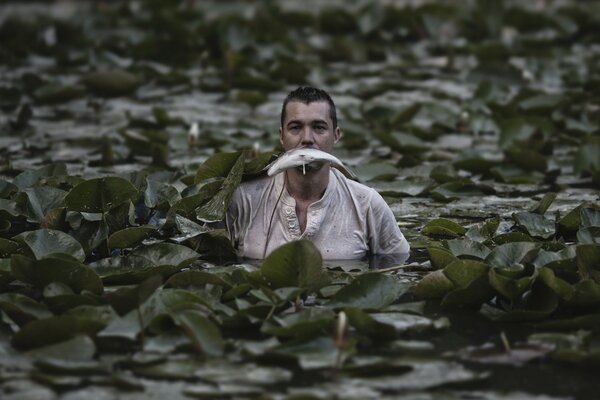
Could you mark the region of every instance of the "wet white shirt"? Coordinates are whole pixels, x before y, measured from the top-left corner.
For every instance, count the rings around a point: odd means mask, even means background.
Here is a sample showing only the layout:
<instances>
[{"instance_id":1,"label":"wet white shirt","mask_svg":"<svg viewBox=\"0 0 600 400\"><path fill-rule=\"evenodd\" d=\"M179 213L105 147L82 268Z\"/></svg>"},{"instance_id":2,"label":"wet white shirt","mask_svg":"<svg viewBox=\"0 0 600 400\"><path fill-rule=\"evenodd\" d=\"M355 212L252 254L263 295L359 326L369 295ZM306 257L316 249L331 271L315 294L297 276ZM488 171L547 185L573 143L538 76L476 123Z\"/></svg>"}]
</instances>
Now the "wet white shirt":
<instances>
[{"instance_id":1,"label":"wet white shirt","mask_svg":"<svg viewBox=\"0 0 600 400\"><path fill-rule=\"evenodd\" d=\"M322 198L309 206L307 213L307 222L305 231L301 232L295 209L295 200L283 186L285 174L279 174L274 177L266 177L242 183L236 190L226 217L226 225L232 242L240 257L260 259L281 245L294 240L307 239L313 242L320 251L324 260L359 259L368 254L391 254L408 253L410 248L399 228L390 207L375 190L359 183L345 178L342 173L332 168L328 186Z\"/></svg>"}]
</instances>

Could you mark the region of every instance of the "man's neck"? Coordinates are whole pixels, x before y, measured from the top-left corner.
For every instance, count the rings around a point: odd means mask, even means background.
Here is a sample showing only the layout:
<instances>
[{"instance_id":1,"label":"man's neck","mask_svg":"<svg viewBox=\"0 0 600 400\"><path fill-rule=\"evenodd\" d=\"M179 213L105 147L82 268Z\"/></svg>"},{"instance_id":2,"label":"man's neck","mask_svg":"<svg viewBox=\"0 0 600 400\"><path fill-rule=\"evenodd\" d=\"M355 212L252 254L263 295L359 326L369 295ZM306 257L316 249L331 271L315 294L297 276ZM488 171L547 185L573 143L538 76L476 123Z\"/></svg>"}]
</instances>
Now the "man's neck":
<instances>
[{"instance_id":1,"label":"man's neck","mask_svg":"<svg viewBox=\"0 0 600 400\"><path fill-rule=\"evenodd\" d=\"M289 194L298 202L304 203L308 202L312 203L321 199L326 189L329 182L329 173L330 167L327 164L317 171L313 170L304 172L300 169L290 169L286 171L286 186Z\"/></svg>"}]
</instances>

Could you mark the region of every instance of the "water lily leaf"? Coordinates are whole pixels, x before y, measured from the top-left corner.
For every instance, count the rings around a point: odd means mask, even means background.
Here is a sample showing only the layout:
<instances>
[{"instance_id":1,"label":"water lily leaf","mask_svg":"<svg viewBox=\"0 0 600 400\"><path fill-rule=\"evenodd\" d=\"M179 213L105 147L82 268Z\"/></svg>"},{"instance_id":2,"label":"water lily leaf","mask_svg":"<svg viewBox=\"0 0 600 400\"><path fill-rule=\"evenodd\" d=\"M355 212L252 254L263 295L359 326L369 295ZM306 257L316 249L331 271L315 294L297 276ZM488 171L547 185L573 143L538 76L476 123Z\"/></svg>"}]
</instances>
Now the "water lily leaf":
<instances>
[{"instance_id":1,"label":"water lily leaf","mask_svg":"<svg viewBox=\"0 0 600 400\"><path fill-rule=\"evenodd\" d=\"M571 284L564 280L556 276L553 270L547 267L543 267L538 270L539 276L546 285L550 288L562 299L567 302L571 300L575 294L575 288Z\"/></svg>"},{"instance_id":2,"label":"water lily leaf","mask_svg":"<svg viewBox=\"0 0 600 400\"><path fill-rule=\"evenodd\" d=\"M336 314L332 310L328 309L307 308L298 313L285 316L281 318L277 317L274 318L274 323L263 325L262 332L279 337L291 337L297 339L305 340L319 336L326 335L333 331Z\"/></svg>"},{"instance_id":3,"label":"water lily leaf","mask_svg":"<svg viewBox=\"0 0 600 400\"><path fill-rule=\"evenodd\" d=\"M443 270L444 275L453 283L454 287L465 287L469 285L478 278L487 274L490 268L488 264L473 260L458 260L447 265Z\"/></svg>"},{"instance_id":4,"label":"water lily leaf","mask_svg":"<svg viewBox=\"0 0 600 400\"><path fill-rule=\"evenodd\" d=\"M561 218L558 222L558 228L561 233L575 233L580 226L581 222L581 210L585 208L586 203L582 203L570 211Z\"/></svg>"},{"instance_id":5,"label":"water lily leaf","mask_svg":"<svg viewBox=\"0 0 600 400\"><path fill-rule=\"evenodd\" d=\"M510 349L499 349L490 342L478 347L469 347L462 350L458 353L459 358L465 361L473 362L482 364L505 365L509 365L519 367L531 361L542 358L549 354L554 348L554 346L547 344L521 343L511 345Z\"/></svg>"},{"instance_id":6,"label":"water lily leaf","mask_svg":"<svg viewBox=\"0 0 600 400\"><path fill-rule=\"evenodd\" d=\"M27 257L19 255L13 255L11 261L11 269L14 277L24 282L29 283L40 289L53 282L62 282L78 293L83 290L87 290L93 293L100 294L103 292L103 286L100 277L90 268L75 259L62 257L49 257L39 260L32 260Z\"/></svg>"},{"instance_id":7,"label":"water lily leaf","mask_svg":"<svg viewBox=\"0 0 600 400\"><path fill-rule=\"evenodd\" d=\"M456 161L452 164L456 169L463 170L470 172L474 174L488 174L490 170L500 164L499 160L486 159L478 155L466 155L462 157L465 157Z\"/></svg>"},{"instance_id":8,"label":"water lily leaf","mask_svg":"<svg viewBox=\"0 0 600 400\"><path fill-rule=\"evenodd\" d=\"M456 239L454 240L449 240L445 242L448 249L455 257L462 258L474 259L479 260L484 260L488 256L491 251L488 247L481 243L472 240L464 239Z\"/></svg>"},{"instance_id":9,"label":"water lily leaf","mask_svg":"<svg viewBox=\"0 0 600 400\"><path fill-rule=\"evenodd\" d=\"M53 315L46 307L27 296L16 293L2 293L0 296L0 309L14 321L17 325L22 326L34 320L47 318Z\"/></svg>"},{"instance_id":10,"label":"water lily leaf","mask_svg":"<svg viewBox=\"0 0 600 400\"><path fill-rule=\"evenodd\" d=\"M61 163L51 164L37 169L27 170L18 175L13 179L12 184L16 186L21 190L31 187L37 184L41 180L45 178L57 175L67 175L67 170L66 165Z\"/></svg>"},{"instance_id":11,"label":"water lily leaf","mask_svg":"<svg viewBox=\"0 0 600 400\"><path fill-rule=\"evenodd\" d=\"M142 304L162 285L162 277L159 275L154 275L147 279L143 282L133 288L123 288L107 293L105 297L118 315L122 316Z\"/></svg>"},{"instance_id":12,"label":"water lily leaf","mask_svg":"<svg viewBox=\"0 0 600 400\"><path fill-rule=\"evenodd\" d=\"M574 169L576 174L580 174L585 172L590 173L597 177L600 170L600 164L599 157L596 155L600 154L600 141L596 138L590 138L587 143L580 146L577 153L574 157Z\"/></svg>"},{"instance_id":13,"label":"water lily leaf","mask_svg":"<svg viewBox=\"0 0 600 400\"><path fill-rule=\"evenodd\" d=\"M180 235L175 236L171 237L171 240L180 243L211 231L210 227L201 225L178 214L175 217L175 222Z\"/></svg>"},{"instance_id":14,"label":"water lily leaf","mask_svg":"<svg viewBox=\"0 0 600 400\"><path fill-rule=\"evenodd\" d=\"M176 265L161 265L157 266L152 263L152 261L145 258L130 254L126 256L117 256L104 258L96 262L90 264L90 267L96 271L106 285L141 283L146 279L154 275L161 275L164 279L181 270L181 267Z\"/></svg>"},{"instance_id":15,"label":"water lily leaf","mask_svg":"<svg viewBox=\"0 0 600 400\"><path fill-rule=\"evenodd\" d=\"M458 182L447 182L435 188L431 191L431 195L435 200L443 202L448 202L460 199L461 197L478 196L482 196L493 192L492 188L472 183Z\"/></svg>"},{"instance_id":16,"label":"water lily leaf","mask_svg":"<svg viewBox=\"0 0 600 400\"><path fill-rule=\"evenodd\" d=\"M370 182L369 186L375 189L383 196L399 197L408 196L421 196L433 185L433 181L429 180L424 180L419 178L417 179L406 179L387 182L378 181Z\"/></svg>"},{"instance_id":17,"label":"water lily leaf","mask_svg":"<svg viewBox=\"0 0 600 400\"><path fill-rule=\"evenodd\" d=\"M150 245L134 250L131 254L137 257L141 257L156 266L167 265L177 266L181 268L185 267L198 258L198 253L186 246L169 243L158 243Z\"/></svg>"},{"instance_id":18,"label":"water lily leaf","mask_svg":"<svg viewBox=\"0 0 600 400\"><path fill-rule=\"evenodd\" d=\"M576 247L576 261L580 274L584 277L591 277L595 280L600 281L600 244L581 244Z\"/></svg>"},{"instance_id":19,"label":"water lily leaf","mask_svg":"<svg viewBox=\"0 0 600 400\"><path fill-rule=\"evenodd\" d=\"M440 386L452 384L463 384L480 381L486 378L489 374L474 372L465 368L460 364L453 362L422 360L419 361L413 360L409 362L404 362L405 365L411 368L411 371L398 375L394 369L392 374L384 374L372 377L354 378L348 380L349 384L354 384L360 387L368 387L389 392L397 392L422 391Z\"/></svg>"},{"instance_id":20,"label":"water lily leaf","mask_svg":"<svg viewBox=\"0 0 600 400\"><path fill-rule=\"evenodd\" d=\"M34 97L37 103L42 104L57 104L67 102L82 97L85 93L85 88L79 85L75 85L56 83L49 83L37 89L33 94Z\"/></svg>"},{"instance_id":21,"label":"water lily leaf","mask_svg":"<svg viewBox=\"0 0 600 400\"><path fill-rule=\"evenodd\" d=\"M144 192L144 204L150 208L157 208L159 209L168 208L173 205L182 198L178 190L173 186L169 184L152 179L147 179L147 186Z\"/></svg>"},{"instance_id":22,"label":"water lily leaf","mask_svg":"<svg viewBox=\"0 0 600 400\"><path fill-rule=\"evenodd\" d=\"M4 179L0 179L0 198L3 199L7 199L11 197L11 196L19 191L18 187L12 183L5 180Z\"/></svg>"},{"instance_id":23,"label":"water lily leaf","mask_svg":"<svg viewBox=\"0 0 600 400\"><path fill-rule=\"evenodd\" d=\"M165 287L179 288L202 287L206 286L208 284L221 286L227 290L232 288L232 284L215 273L203 271L197 271L186 271L180 272L170 277L165 284Z\"/></svg>"},{"instance_id":24,"label":"water lily leaf","mask_svg":"<svg viewBox=\"0 0 600 400\"><path fill-rule=\"evenodd\" d=\"M516 264L523 264L532 260L535 256L539 247L538 244L530 242L512 242L498 246L492 250L490 254L486 257L485 262L493 267L500 268L509 268Z\"/></svg>"},{"instance_id":25,"label":"water lily leaf","mask_svg":"<svg viewBox=\"0 0 600 400\"><path fill-rule=\"evenodd\" d=\"M174 318L177 324L184 330L191 340L196 350L203 354L216 357L222 355L224 350L224 343L219 328L204 315L200 312L195 310L185 310L174 315Z\"/></svg>"},{"instance_id":26,"label":"water lily leaf","mask_svg":"<svg viewBox=\"0 0 600 400\"><path fill-rule=\"evenodd\" d=\"M490 284L496 291L509 300L515 300L522 296L526 291L530 289L535 279L535 275L518 278L511 278L499 273L496 268L490 268L488 275Z\"/></svg>"},{"instance_id":27,"label":"water lily leaf","mask_svg":"<svg viewBox=\"0 0 600 400\"><path fill-rule=\"evenodd\" d=\"M513 218L519 226L526 230L528 234L534 237L545 239L551 238L555 233L555 222L548 219L543 216L544 215L528 212L513 213Z\"/></svg>"},{"instance_id":28,"label":"water lily leaf","mask_svg":"<svg viewBox=\"0 0 600 400\"><path fill-rule=\"evenodd\" d=\"M547 170L548 164L547 159L536 151L518 146L512 146L504 151L508 159L513 163L526 171L533 171L544 172Z\"/></svg>"},{"instance_id":29,"label":"water lily leaf","mask_svg":"<svg viewBox=\"0 0 600 400\"><path fill-rule=\"evenodd\" d=\"M482 302L486 301L492 297L493 293L487 281L487 274L490 268L487 264L473 260L457 260L447 265L442 272L452 283L453 289L444 294L441 305L449 307L480 305Z\"/></svg>"},{"instance_id":30,"label":"water lily leaf","mask_svg":"<svg viewBox=\"0 0 600 400\"><path fill-rule=\"evenodd\" d=\"M532 118L515 118L501 121L500 124L500 132L499 145L504 149L508 148L517 141L525 141L531 138L537 130L547 128L544 130L549 131L547 122Z\"/></svg>"},{"instance_id":31,"label":"water lily leaf","mask_svg":"<svg viewBox=\"0 0 600 400\"><path fill-rule=\"evenodd\" d=\"M436 237L440 237L453 238L461 236L466 233L466 229L460 225L453 221L443 218L438 218L430 221L424 226L421 232L426 235Z\"/></svg>"},{"instance_id":32,"label":"water lily leaf","mask_svg":"<svg viewBox=\"0 0 600 400\"><path fill-rule=\"evenodd\" d=\"M155 227L148 225L143 225L143 226L127 228L118 231L112 234L108 239L107 245L111 249L119 248L120 249L134 247L142 242L143 240L156 231Z\"/></svg>"},{"instance_id":33,"label":"water lily leaf","mask_svg":"<svg viewBox=\"0 0 600 400\"><path fill-rule=\"evenodd\" d=\"M376 180L380 180L384 181L393 179L397 177L399 172L397 168L393 165L389 163L383 162L374 162L360 165L354 168L354 172L359 179L364 182Z\"/></svg>"},{"instance_id":34,"label":"water lily leaf","mask_svg":"<svg viewBox=\"0 0 600 400\"><path fill-rule=\"evenodd\" d=\"M67 193L67 192L53 187L45 186L39 187L32 187L24 189L22 192L26 198L27 215L30 221L38 222L38 223L42 222L47 214L53 209L64 207L64 199Z\"/></svg>"},{"instance_id":35,"label":"water lily leaf","mask_svg":"<svg viewBox=\"0 0 600 400\"><path fill-rule=\"evenodd\" d=\"M19 242L10 240L8 239L0 238L0 259L7 258L13 254L22 253L21 246Z\"/></svg>"},{"instance_id":36,"label":"water lily leaf","mask_svg":"<svg viewBox=\"0 0 600 400\"><path fill-rule=\"evenodd\" d=\"M350 284L345 286L332 296L332 297L326 304L330 307L349 307L369 309L381 309L392 303L408 290L408 286L401 283L393 277L378 273L368 273L359 276L353 280Z\"/></svg>"},{"instance_id":37,"label":"water lily leaf","mask_svg":"<svg viewBox=\"0 0 600 400\"><path fill-rule=\"evenodd\" d=\"M592 314L587 314L572 318L555 319L537 322L534 326L544 329L561 329L565 330L586 329L596 329L600 321L600 313L594 313Z\"/></svg>"},{"instance_id":38,"label":"water lily leaf","mask_svg":"<svg viewBox=\"0 0 600 400\"><path fill-rule=\"evenodd\" d=\"M194 194L188 194L180 200L174 204L168 212L167 217L170 220L175 219L175 216L180 214L189 219L195 219L196 215L195 210L205 203L210 199L212 199L222 186L224 179L222 178L215 178L214 180L210 179L192 187L191 188L199 191Z\"/></svg>"},{"instance_id":39,"label":"water lily leaf","mask_svg":"<svg viewBox=\"0 0 600 400\"><path fill-rule=\"evenodd\" d=\"M182 380L189 379L194 376L195 371L202 367L203 361L196 359L185 358L187 359L169 360L163 362L140 366L133 368L135 374L149 379L162 380Z\"/></svg>"},{"instance_id":40,"label":"water lily leaf","mask_svg":"<svg viewBox=\"0 0 600 400\"><path fill-rule=\"evenodd\" d=\"M245 368L240 368L240 364L220 361L208 362L200 369L196 371L195 375L203 380L216 384L222 383L235 382L240 385L270 385L290 381L293 375L292 372L286 369L274 366L262 366L252 363L243 364Z\"/></svg>"},{"instance_id":41,"label":"water lily leaf","mask_svg":"<svg viewBox=\"0 0 600 400\"><path fill-rule=\"evenodd\" d=\"M521 242L530 242L534 243L536 240L526 233L522 232L509 232L507 233L499 234L493 237L493 242L497 245L502 245L510 243Z\"/></svg>"},{"instance_id":42,"label":"water lily leaf","mask_svg":"<svg viewBox=\"0 0 600 400\"><path fill-rule=\"evenodd\" d=\"M293 241L283 245L272 252L263 262L260 268L259 275L260 281L274 289L285 287L298 287L303 288L311 292L315 291L327 285L330 281L328 275L322 269L322 258L319 251L312 242L305 240L300 241Z\"/></svg>"},{"instance_id":43,"label":"water lily leaf","mask_svg":"<svg viewBox=\"0 0 600 400\"><path fill-rule=\"evenodd\" d=\"M212 178L227 177L228 175L240 158L241 154L239 151L234 153L217 153L206 160L198 169L195 176L194 182L198 183Z\"/></svg>"},{"instance_id":44,"label":"water lily leaf","mask_svg":"<svg viewBox=\"0 0 600 400\"><path fill-rule=\"evenodd\" d=\"M536 171L528 171L514 164L505 164L492 168L490 171L497 181L509 184L540 184L545 179L545 175Z\"/></svg>"},{"instance_id":45,"label":"water lily leaf","mask_svg":"<svg viewBox=\"0 0 600 400\"><path fill-rule=\"evenodd\" d=\"M33 321L26 325L18 332L14 335L11 342L18 349L26 350L51 345L65 341L75 337L81 334L86 335L92 335L103 328L103 324L93 320L71 316L56 316Z\"/></svg>"},{"instance_id":46,"label":"water lily leaf","mask_svg":"<svg viewBox=\"0 0 600 400\"><path fill-rule=\"evenodd\" d=\"M56 253L60 253L67 254L80 261L85 261L85 254L80 243L71 236L63 232L56 230L40 229L35 231L28 231L14 237L13 239L27 246L35 258L39 260Z\"/></svg>"},{"instance_id":47,"label":"water lily leaf","mask_svg":"<svg viewBox=\"0 0 600 400\"><path fill-rule=\"evenodd\" d=\"M81 82L93 93L105 97L114 97L132 94L140 86L141 82L138 77L126 71L118 70L106 70L87 73L81 78Z\"/></svg>"},{"instance_id":48,"label":"water lily leaf","mask_svg":"<svg viewBox=\"0 0 600 400\"><path fill-rule=\"evenodd\" d=\"M590 227L582 228L577 231L576 239L578 243L583 244L589 244L600 243L600 227L596 226L592 226Z\"/></svg>"},{"instance_id":49,"label":"water lily leaf","mask_svg":"<svg viewBox=\"0 0 600 400\"><path fill-rule=\"evenodd\" d=\"M502 309L486 303L481 306L480 313L486 317L494 321L537 321L545 319L553 313L558 306L558 297L556 293L545 285L536 283L532 287L531 291L527 292L522 298L511 307L507 309Z\"/></svg>"},{"instance_id":50,"label":"water lily leaf","mask_svg":"<svg viewBox=\"0 0 600 400\"><path fill-rule=\"evenodd\" d=\"M544 195L540 201L529 210L532 213L543 215L548 209L555 199L557 195L558 194L553 192L549 192L545 194Z\"/></svg>"},{"instance_id":51,"label":"water lily leaf","mask_svg":"<svg viewBox=\"0 0 600 400\"><path fill-rule=\"evenodd\" d=\"M485 221L471 226L464 235L469 239L473 241L480 242L485 242L491 240L494 236L498 228L500 221L500 217L496 216Z\"/></svg>"},{"instance_id":52,"label":"water lily leaf","mask_svg":"<svg viewBox=\"0 0 600 400\"><path fill-rule=\"evenodd\" d=\"M600 227L600 209L592 208L582 208L580 212L581 220L581 226L585 228L592 227Z\"/></svg>"},{"instance_id":53,"label":"water lily leaf","mask_svg":"<svg viewBox=\"0 0 600 400\"><path fill-rule=\"evenodd\" d=\"M77 360L55 359L46 358L36 360L35 365L42 372L50 374L60 374L81 376L82 375L105 375L109 373L109 367L101 362L94 360Z\"/></svg>"},{"instance_id":54,"label":"water lily leaf","mask_svg":"<svg viewBox=\"0 0 600 400\"><path fill-rule=\"evenodd\" d=\"M295 359L301 368L305 370L313 370L334 367L338 362L342 362L356 351L352 344L341 350L337 347L332 337L319 337L310 341L298 343L294 342L282 345L272 351L272 353L289 357Z\"/></svg>"},{"instance_id":55,"label":"water lily leaf","mask_svg":"<svg viewBox=\"0 0 600 400\"><path fill-rule=\"evenodd\" d=\"M575 290L573 297L570 302L571 303L579 306L583 306L594 305L600 303L600 284L593 280L589 279L582 279L582 280L574 284L573 287Z\"/></svg>"},{"instance_id":56,"label":"water lily leaf","mask_svg":"<svg viewBox=\"0 0 600 400\"><path fill-rule=\"evenodd\" d=\"M34 349L27 352L28 356L34 359L67 360L82 361L87 360L91 360L96 352L96 347L94 341L89 336L83 335L78 335L65 341Z\"/></svg>"},{"instance_id":57,"label":"water lily leaf","mask_svg":"<svg viewBox=\"0 0 600 400\"><path fill-rule=\"evenodd\" d=\"M417 297L424 299L441 298L447 293L455 288L455 287L451 280L446 277L442 270L437 270L428 274L424 277L414 286L413 291Z\"/></svg>"},{"instance_id":58,"label":"water lily leaf","mask_svg":"<svg viewBox=\"0 0 600 400\"><path fill-rule=\"evenodd\" d=\"M243 173L245 160L245 153L241 153L225 179L219 192L196 212L197 217L200 221L207 222L214 222L221 221L224 219L232 197L235 190L241 181L241 178Z\"/></svg>"},{"instance_id":59,"label":"water lily leaf","mask_svg":"<svg viewBox=\"0 0 600 400\"><path fill-rule=\"evenodd\" d=\"M69 210L90 213L104 213L120 205L126 201L135 201L138 195L138 191L130 182L125 179L117 177L106 177L87 180L77 185L69 192L65 198L66 205Z\"/></svg>"},{"instance_id":60,"label":"water lily leaf","mask_svg":"<svg viewBox=\"0 0 600 400\"><path fill-rule=\"evenodd\" d=\"M519 102L519 108L527 112L536 112L541 113L548 112L557 108L558 108L561 103L565 101L565 96L562 94L538 94L527 98Z\"/></svg>"},{"instance_id":61,"label":"water lily leaf","mask_svg":"<svg viewBox=\"0 0 600 400\"><path fill-rule=\"evenodd\" d=\"M429 256L430 261L432 265L435 269L441 269L452 262L456 261L459 259L450 252L450 251L445 248L439 247L428 247L427 249Z\"/></svg>"}]
</instances>

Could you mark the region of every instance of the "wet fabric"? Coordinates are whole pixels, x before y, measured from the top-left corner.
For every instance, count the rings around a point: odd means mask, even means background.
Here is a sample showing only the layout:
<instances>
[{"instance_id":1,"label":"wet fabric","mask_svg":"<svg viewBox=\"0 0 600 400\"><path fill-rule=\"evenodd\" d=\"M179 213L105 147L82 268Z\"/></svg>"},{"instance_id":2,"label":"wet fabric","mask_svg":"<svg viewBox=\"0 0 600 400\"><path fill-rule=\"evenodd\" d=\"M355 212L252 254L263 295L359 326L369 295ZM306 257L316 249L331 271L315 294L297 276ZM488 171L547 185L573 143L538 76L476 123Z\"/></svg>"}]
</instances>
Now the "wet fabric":
<instances>
[{"instance_id":1,"label":"wet fabric","mask_svg":"<svg viewBox=\"0 0 600 400\"><path fill-rule=\"evenodd\" d=\"M373 189L351 180L346 179L339 171L331 168L329 183L323 197L308 207L306 229L302 233L295 210L296 202L284 186L284 174L259 179L242 183L235 192L226 217L226 225L230 238L240 257L260 259L281 245L294 240L305 239L311 240L321 252L324 259L329 260L358 259L368 254L387 254L408 253L410 247L400 230L391 209L379 194Z\"/></svg>"}]
</instances>

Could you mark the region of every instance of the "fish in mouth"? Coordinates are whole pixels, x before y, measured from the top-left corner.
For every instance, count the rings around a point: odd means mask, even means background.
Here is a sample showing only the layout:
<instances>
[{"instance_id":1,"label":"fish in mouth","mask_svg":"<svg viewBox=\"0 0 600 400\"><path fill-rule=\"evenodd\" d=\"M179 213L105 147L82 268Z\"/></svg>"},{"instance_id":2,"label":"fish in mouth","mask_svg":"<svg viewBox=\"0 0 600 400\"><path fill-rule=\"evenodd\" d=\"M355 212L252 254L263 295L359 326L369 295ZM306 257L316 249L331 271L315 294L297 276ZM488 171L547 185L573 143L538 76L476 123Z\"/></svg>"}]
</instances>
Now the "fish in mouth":
<instances>
[{"instance_id":1,"label":"fish in mouth","mask_svg":"<svg viewBox=\"0 0 600 400\"><path fill-rule=\"evenodd\" d=\"M355 180L355 175L337 158L331 154L314 148L295 148L284 153L276 160L266 167L268 176L273 176L286 170L291 168L302 167L303 174L305 174L307 168L311 169L316 169L321 168L322 164L328 163L339 169L347 176Z\"/></svg>"}]
</instances>

